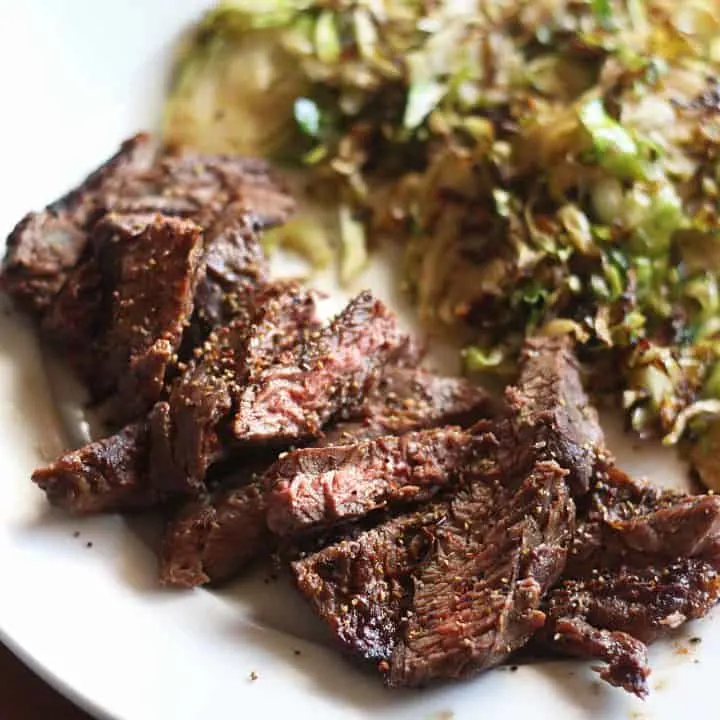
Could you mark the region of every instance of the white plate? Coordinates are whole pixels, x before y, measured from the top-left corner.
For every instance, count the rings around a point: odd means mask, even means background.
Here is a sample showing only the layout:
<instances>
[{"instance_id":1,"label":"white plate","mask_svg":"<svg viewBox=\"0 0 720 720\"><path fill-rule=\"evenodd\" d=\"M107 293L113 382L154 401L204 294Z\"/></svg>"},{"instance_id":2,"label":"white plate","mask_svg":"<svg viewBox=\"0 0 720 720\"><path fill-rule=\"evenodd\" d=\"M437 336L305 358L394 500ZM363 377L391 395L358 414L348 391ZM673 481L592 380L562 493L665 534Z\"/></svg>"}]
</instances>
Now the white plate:
<instances>
[{"instance_id":1,"label":"white plate","mask_svg":"<svg viewBox=\"0 0 720 720\"><path fill-rule=\"evenodd\" d=\"M143 537L155 530L113 516L79 521L50 510L29 480L30 471L62 447L63 437L33 334L22 322L3 311L0 325L0 634L22 657L60 689L97 714L125 720L189 720L197 718L383 718L423 720L525 717L529 711L536 718L675 718L704 710L720 656L720 620L711 618L686 628L681 639L652 648L651 699L643 703L599 682L585 664L564 662L493 671L475 680L419 692L393 692L383 689L378 677L356 669L327 647L321 627L283 582L265 584L262 571L222 591L169 592L155 587L155 560ZM24 212L52 200L113 151L121 139L140 128L152 127L158 109L169 49L178 32L202 10L203 1L97 2L90 0L0 0L0 87L3 93L0 120L0 226L3 235ZM682 472L671 453L637 449L616 433L610 443L632 471L645 472L667 483L682 481ZM375 266L362 281L393 302L387 270ZM688 645L690 635L701 635L703 643Z\"/></svg>"}]
</instances>

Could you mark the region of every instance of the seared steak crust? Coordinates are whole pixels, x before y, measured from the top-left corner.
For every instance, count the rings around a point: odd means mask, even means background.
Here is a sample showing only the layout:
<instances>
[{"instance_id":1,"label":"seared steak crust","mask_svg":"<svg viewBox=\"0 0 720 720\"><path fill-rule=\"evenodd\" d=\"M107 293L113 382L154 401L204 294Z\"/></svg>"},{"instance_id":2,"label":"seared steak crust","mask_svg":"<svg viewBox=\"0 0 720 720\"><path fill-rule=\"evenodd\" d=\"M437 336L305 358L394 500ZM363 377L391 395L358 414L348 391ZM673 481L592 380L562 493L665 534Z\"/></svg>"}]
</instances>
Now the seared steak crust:
<instances>
[{"instance_id":1,"label":"seared steak crust","mask_svg":"<svg viewBox=\"0 0 720 720\"><path fill-rule=\"evenodd\" d=\"M147 428L143 421L128 426L120 432L105 439L96 441L77 450L67 452L47 467L36 470L31 478L46 494L50 503L76 514L86 514L138 509L156 504L158 498L149 481L148 462Z\"/></svg>"},{"instance_id":2,"label":"seared steak crust","mask_svg":"<svg viewBox=\"0 0 720 720\"><path fill-rule=\"evenodd\" d=\"M52 304L71 270L77 265L87 246L89 230L104 210L103 195L110 186L121 181L127 175L144 170L151 164L155 149L148 135L140 134L124 142L118 152L91 174L76 188L41 211L30 213L23 218L9 235L0 280L2 287L14 300L21 309L40 317Z\"/></svg>"}]
</instances>

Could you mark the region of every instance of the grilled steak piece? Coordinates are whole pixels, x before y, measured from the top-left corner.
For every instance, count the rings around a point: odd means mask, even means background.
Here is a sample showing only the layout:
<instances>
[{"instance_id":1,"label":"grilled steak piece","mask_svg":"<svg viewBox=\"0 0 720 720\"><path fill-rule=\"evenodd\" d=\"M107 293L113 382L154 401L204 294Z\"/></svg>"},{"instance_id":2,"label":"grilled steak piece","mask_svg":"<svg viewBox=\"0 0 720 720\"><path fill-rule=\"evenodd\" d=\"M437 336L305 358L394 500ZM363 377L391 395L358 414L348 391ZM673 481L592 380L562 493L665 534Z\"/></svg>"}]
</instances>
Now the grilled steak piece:
<instances>
[{"instance_id":1,"label":"grilled steak piece","mask_svg":"<svg viewBox=\"0 0 720 720\"><path fill-rule=\"evenodd\" d=\"M620 687L640 697L647 696L647 678L650 674L646 645L627 633L598 629L589 624L580 617L563 617L552 624L556 637L554 642L557 648L569 655L581 658L603 660L607 666L596 668L601 678L613 686Z\"/></svg>"},{"instance_id":2,"label":"grilled steak piece","mask_svg":"<svg viewBox=\"0 0 720 720\"><path fill-rule=\"evenodd\" d=\"M274 540L267 527L264 512L260 524L257 503L248 501L248 496L259 501L256 491L240 486L248 481L246 472L222 482L219 490L198 501L190 501L176 520L168 525L163 546L160 576L165 585L187 587L223 580L239 571L250 561L268 552L274 545ZM403 431L434 423L442 424L447 419L464 419L469 423L488 412L491 406L485 391L460 379L438 377L422 370L389 368L384 376L376 381L361 409L364 417L362 421L342 423L325 434L317 445L348 444L388 434L393 430Z\"/></svg>"},{"instance_id":3,"label":"grilled steak piece","mask_svg":"<svg viewBox=\"0 0 720 720\"><path fill-rule=\"evenodd\" d=\"M566 550L574 519L574 507L565 482L567 473L555 463L538 463L529 476L500 480L495 466L460 489L453 498L436 502L410 515L402 516L293 563L297 585L345 648L377 662L390 685L422 685L435 678L459 678L493 666L524 645L546 619L539 606L546 591L555 583L564 566Z\"/></svg>"},{"instance_id":4,"label":"grilled steak piece","mask_svg":"<svg viewBox=\"0 0 720 720\"><path fill-rule=\"evenodd\" d=\"M326 529L389 505L405 504L429 499L440 490L455 482L470 461L474 448L474 438L457 427L444 428L408 433L400 437L388 436L351 445L319 448L303 448L285 454L266 472L265 481L268 488L268 525L273 532L284 537L291 537L320 529Z\"/></svg>"},{"instance_id":5,"label":"grilled steak piece","mask_svg":"<svg viewBox=\"0 0 720 720\"><path fill-rule=\"evenodd\" d=\"M531 338L527 341L520 359L521 371L516 387L507 389L506 395L512 418L512 432L516 437L515 441L507 441L510 462L523 462L529 465L538 459L556 460L560 465L570 471L569 479L576 494L581 495L587 492L595 469L608 463L609 457L604 445L604 436L595 411L582 387L577 360L567 336ZM518 454L512 449L516 447L532 449L530 453Z\"/></svg>"},{"instance_id":6,"label":"grilled steak piece","mask_svg":"<svg viewBox=\"0 0 720 720\"><path fill-rule=\"evenodd\" d=\"M152 506L158 501L158 496L150 486L148 471L148 443L146 422L139 422L128 426L118 433L107 438L89 444L79 449L65 453L49 466L35 471L32 476L33 482L46 492L47 498L51 504L77 514L85 514L131 510Z\"/></svg>"},{"instance_id":7,"label":"grilled steak piece","mask_svg":"<svg viewBox=\"0 0 720 720\"><path fill-rule=\"evenodd\" d=\"M284 222L294 209L295 202L271 175L269 166L264 160L220 155L183 154L170 154L159 157L153 165L144 171L127 176L122 183L115 183L103 196L104 209L126 214L155 213L192 219L207 229L231 202L241 203L247 212L252 214L260 227L267 227Z\"/></svg>"},{"instance_id":8,"label":"grilled steak piece","mask_svg":"<svg viewBox=\"0 0 720 720\"><path fill-rule=\"evenodd\" d=\"M222 483L221 489L200 499L192 501L169 523L164 536L160 557L160 580L163 585L188 588L212 582L220 582L231 578L251 561L270 553L274 547L274 540L266 525L265 516L265 495L262 483L249 480L244 471L239 478L232 478Z\"/></svg>"},{"instance_id":9,"label":"grilled steak piece","mask_svg":"<svg viewBox=\"0 0 720 720\"><path fill-rule=\"evenodd\" d=\"M314 610L326 623L343 648L368 660L389 662L402 627L401 611L412 602L408 595L412 589L412 573L435 558L436 534L449 518L451 503L446 501L431 504L418 511L392 519L358 535L331 545L292 564L292 568L298 588L306 596Z\"/></svg>"},{"instance_id":10,"label":"grilled steak piece","mask_svg":"<svg viewBox=\"0 0 720 720\"><path fill-rule=\"evenodd\" d=\"M394 315L367 291L354 299L327 327L312 335L295 353L252 375L248 384L240 394L232 429L237 440L247 443L293 444L319 437L324 426L343 412L348 413L362 400L378 371L387 364L416 359L409 337L400 330Z\"/></svg>"},{"instance_id":11,"label":"grilled steak piece","mask_svg":"<svg viewBox=\"0 0 720 720\"><path fill-rule=\"evenodd\" d=\"M65 281L68 271L76 266L87 245L87 230L103 212L102 194L107 188L127 175L149 167L155 150L147 135L138 135L124 142L118 152L83 181L80 186L50 205L43 211L26 215L13 230L7 240L7 247L0 277L1 285L23 311L39 316L48 309Z\"/></svg>"},{"instance_id":12,"label":"grilled steak piece","mask_svg":"<svg viewBox=\"0 0 720 720\"><path fill-rule=\"evenodd\" d=\"M40 317L63 286L68 274L83 259L88 243L88 234L98 219L106 212L121 214L157 214L182 217L196 221L203 229L209 229L228 206L233 205L236 214L242 209L256 228L268 227L285 221L294 208L294 200L270 174L269 167L265 161L228 156L162 155L156 158L155 147L148 135L138 135L123 143L118 153L87 178L81 185L39 213L31 213L20 221L9 237L0 282L21 308Z\"/></svg>"},{"instance_id":13,"label":"grilled steak piece","mask_svg":"<svg viewBox=\"0 0 720 720\"><path fill-rule=\"evenodd\" d=\"M481 497L480 507L474 506L475 496L464 499L462 491L453 502L453 524L446 538L439 538L443 551L417 574L410 614L391 659L388 681L391 685L421 685L435 678L460 678L497 665L511 653L526 644L545 619L540 607L543 596L557 580L565 564L566 547L573 529L575 509L566 485L566 472L554 463L539 463L516 491L508 495L505 486L490 505Z\"/></svg>"},{"instance_id":14,"label":"grilled steak piece","mask_svg":"<svg viewBox=\"0 0 720 720\"><path fill-rule=\"evenodd\" d=\"M382 428L384 434L400 435L410 431L445 425L469 426L480 419L495 416L499 411L499 404L481 387L461 378L440 376L423 369L414 368L388 367L372 384L362 404L356 412L358 417L366 419L368 423Z\"/></svg>"},{"instance_id":15,"label":"grilled steak piece","mask_svg":"<svg viewBox=\"0 0 720 720\"><path fill-rule=\"evenodd\" d=\"M591 577L577 580L565 580L549 595L548 616L550 622L565 617L580 616L593 626L627 633L647 644L677 628L686 621L703 617L717 600L720 593L720 577L716 568L706 561L694 558L683 558L667 564L656 562L637 568L622 566L609 569L599 568Z\"/></svg>"},{"instance_id":16,"label":"grilled steak piece","mask_svg":"<svg viewBox=\"0 0 720 720\"><path fill-rule=\"evenodd\" d=\"M291 283L279 283L266 286L255 295L248 316L242 316L211 334L199 357L173 385L168 403L156 406L151 417L151 433L152 439L151 466L154 485L167 491L197 494L204 490L204 478L208 467L232 449L232 442L223 436L224 427L248 378L283 356L300 343L303 336L315 327L316 308L313 295Z\"/></svg>"},{"instance_id":17,"label":"grilled steak piece","mask_svg":"<svg viewBox=\"0 0 720 720\"><path fill-rule=\"evenodd\" d=\"M608 570L601 569L591 578L580 580L565 580L550 596L547 607L546 635L553 648L565 653L582 657L604 660L609 666L599 670L602 678L643 698L648 692L646 679L649 674L645 644L671 632L687 621L703 617L720 598L720 578L716 569L704 560L685 558L670 564L651 564L635 568L622 566Z\"/></svg>"},{"instance_id":18,"label":"grilled steak piece","mask_svg":"<svg viewBox=\"0 0 720 720\"><path fill-rule=\"evenodd\" d=\"M388 367L384 370L382 375L376 376L362 404L354 411L352 417L325 430L323 435L313 446L320 447L345 444L378 438L387 435L401 435L407 432L446 425L468 426L483 418L493 417L500 412L500 405L484 389L461 378L445 377L417 368Z\"/></svg>"},{"instance_id":19,"label":"grilled steak piece","mask_svg":"<svg viewBox=\"0 0 720 720\"><path fill-rule=\"evenodd\" d=\"M213 327L226 324L238 314L248 302L248 296L261 284L267 282L269 277L267 262L257 236L257 222L247 210L244 203L236 202L227 207L205 234L205 250L204 259L206 274L200 281L195 296L195 314L193 321L197 328L197 340L203 340Z\"/></svg>"},{"instance_id":20,"label":"grilled steak piece","mask_svg":"<svg viewBox=\"0 0 720 720\"><path fill-rule=\"evenodd\" d=\"M544 643L552 649L584 657L595 657L609 664L600 673L604 679L642 697L647 694L647 668L641 644L651 642L689 620L704 616L720 597L720 498L713 496L692 496L660 489L633 480L614 466L597 483L591 494L588 510L573 539L562 583L550 593L547 603L548 622L542 636Z\"/></svg>"},{"instance_id":21,"label":"grilled steak piece","mask_svg":"<svg viewBox=\"0 0 720 720\"><path fill-rule=\"evenodd\" d=\"M179 355L184 359L191 354L193 348L202 344L213 327L226 323L241 312L250 300L251 291L267 279L267 266L254 228L256 223L240 203L234 203L227 208L204 235L204 248L201 263L193 258L197 268L193 302L194 310L190 327L185 331ZM116 272L112 268L101 268L100 260L112 250L116 258L123 255L133 244L128 237L122 246L122 253L107 240L116 232L122 236L134 233L133 224L145 216L128 216L108 215L99 224L94 235L98 253L85 258L72 272L43 319L42 328L44 334L65 356L82 377L89 382L97 394L103 394L96 377L99 364L95 353L88 353L88 348L94 346L97 338L104 333L109 323ZM163 287L169 282L168 272L174 269L172 265L159 267L151 276ZM156 226L182 226L182 220L154 216ZM136 309L141 312L144 306L137 304Z\"/></svg>"},{"instance_id":22,"label":"grilled steak piece","mask_svg":"<svg viewBox=\"0 0 720 720\"><path fill-rule=\"evenodd\" d=\"M110 213L95 228L93 240L99 245L99 263L106 281L106 291L112 288L108 324L100 352L100 376L94 385L114 390L116 397L117 414L130 419L148 410L161 395L167 370L180 345L184 328L192 315L194 293L201 272L202 238L200 229L195 223L178 219L147 216L117 216Z\"/></svg>"},{"instance_id":23,"label":"grilled steak piece","mask_svg":"<svg viewBox=\"0 0 720 720\"><path fill-rule=\"evenodd\" d=\"M565 576L569 578L589 578L597 568L611 568L623 566L645 567L655 564L659 566L679 558L697 557L708 560L720 568L720 497L713 495L690 495L661 489L632 479L617 467L612 467L597 483L592 493L590 506L573 540Z\"/></svg>"}]
</instances>

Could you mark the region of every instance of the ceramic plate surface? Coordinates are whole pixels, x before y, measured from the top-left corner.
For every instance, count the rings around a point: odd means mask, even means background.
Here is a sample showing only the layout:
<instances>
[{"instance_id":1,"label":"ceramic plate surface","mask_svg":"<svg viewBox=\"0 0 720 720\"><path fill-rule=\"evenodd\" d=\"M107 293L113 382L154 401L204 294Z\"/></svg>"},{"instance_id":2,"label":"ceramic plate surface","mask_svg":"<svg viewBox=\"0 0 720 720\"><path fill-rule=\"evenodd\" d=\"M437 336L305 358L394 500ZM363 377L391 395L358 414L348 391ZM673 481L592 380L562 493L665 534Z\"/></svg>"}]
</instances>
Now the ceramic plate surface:
<instances>
[{"instance_id":1,"label":"ceramic plate surface","mask_svg":"<svg viewBox=\"0 0 720 720\"><path fill-rule=\"evenodd\" d=\"M687 627L677 639L652 647L651 696L643 703L603 684L585 663L565 662L498 669L474 680L419 692L387 691L375 675L357 669L329 647L322 627L283 579L270 583L263 568L220 591L162 591L156 586L153 546L158 529L148 522L111 517L76 520L51 510L28 479L33 468L50 460L69 440L54 400L69 397L65 378L47 369L31 329L4 306L0 314L0 637L46 679L99 716L128 720L243 718L443 720L590 718L640 720L686 717L705 709L720 667L720 616ZM0 122L0 233L3 237L27 210L41 207L71 187L133 132L156 125L170 49L179 32L203 10L203 1L102 2L74 0L0 0L0 72L2 95ZM610 445L629 469L671 485L683 482L684 472L671 453L639 445L611 432ZM357 285L369 287L402 311L386 258L379 258ZM321 283L331 291L331 305L344 300L326 277ZM438 349L435 363L446 366L453 351ZM690 636L702 637L702 643L688 643Z\"/></svg>"}]
</instances>

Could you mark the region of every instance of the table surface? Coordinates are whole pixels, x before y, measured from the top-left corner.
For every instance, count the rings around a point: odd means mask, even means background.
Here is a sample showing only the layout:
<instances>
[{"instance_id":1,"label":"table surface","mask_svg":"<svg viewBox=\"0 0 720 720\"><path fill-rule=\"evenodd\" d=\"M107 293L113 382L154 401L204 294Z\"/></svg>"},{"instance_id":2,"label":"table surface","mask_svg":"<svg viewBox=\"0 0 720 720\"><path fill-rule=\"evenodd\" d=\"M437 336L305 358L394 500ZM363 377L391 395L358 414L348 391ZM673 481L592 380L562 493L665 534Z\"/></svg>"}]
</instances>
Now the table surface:
<instances>
[{"instance_id":1,"label":"table surface","mask_svg":"<svg viewBox=\"0 0 720 720\"><path fill-rule=\"evenodd\" d=\"M4 720L34 720L44 718L55 720L91 720L90 716L80 710L50 687L25 666L4 646L0 645L0 697L0 716Z\"/></svg>"}]
</instances>

